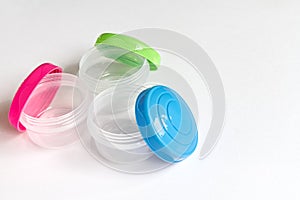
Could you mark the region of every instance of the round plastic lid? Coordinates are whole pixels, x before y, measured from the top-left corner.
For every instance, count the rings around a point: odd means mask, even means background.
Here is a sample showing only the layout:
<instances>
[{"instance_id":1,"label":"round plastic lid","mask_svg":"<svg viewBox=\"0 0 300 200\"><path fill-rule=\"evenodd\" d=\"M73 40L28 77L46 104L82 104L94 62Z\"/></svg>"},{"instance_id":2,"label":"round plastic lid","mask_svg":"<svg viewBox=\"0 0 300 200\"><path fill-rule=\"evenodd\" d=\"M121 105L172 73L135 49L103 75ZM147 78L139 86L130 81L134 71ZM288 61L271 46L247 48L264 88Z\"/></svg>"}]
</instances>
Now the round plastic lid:
<instances>
[{"instance_id":1,"label":"round plastic lid","mask_svg":"<svg viewBox=\"0 0 300 200\"><path fill-rule=\"evenodd\" d=\"M30 96L36 87L40 82L47 74L56 73L61 73L63 69L59 67L49 63L44 63L37 67L22 83L18 89L12 101L9 112L8 117L9 121L18 131L22 132L26 131L26 127L20 122L20 117ZM48 106L51 102L56 92L56 90L54 91L48 91L47 96L47 98L43 98L39 103L38 101L36 105L34 105L35 111L36 112Z\"/></svg>"},{"instance_id":2,"label":"round plastic lid","mask_svg":"<svg viewBox=\"0 0 300 200\"><path fill-rule=\"evenodd\" d=\"M138 55L144 58L148 61L150 68L150 70L157 70L157 69L160 64L160 56L158 52L145 43L135 38L126 35L110 33L103 33L98 37L96 42L95 45L96 46L100 44L104 44L113 46L121 48L129 51L129 52L125 54L120 56L116 60L122 63L132 66L141 66L142 63L143 65L143 61L141 61L135 56Z\"/></svg>"},{"instance_id":3,"label":"round plastic lid","mask_svg":"<svg viewBox=\"0 0 300 200\"><path fill-rule=\"evenodd\" d=\"M172 163L181 161L188 157L196 148L198 140L198 135L197 126L193 115L189 107L180 95L170 88L163 86L155 86L145 90L138 96L135 107L135 113L138 126L143 138L151 150L160 158L165 161Z\"/></svg>"}]
</instances>

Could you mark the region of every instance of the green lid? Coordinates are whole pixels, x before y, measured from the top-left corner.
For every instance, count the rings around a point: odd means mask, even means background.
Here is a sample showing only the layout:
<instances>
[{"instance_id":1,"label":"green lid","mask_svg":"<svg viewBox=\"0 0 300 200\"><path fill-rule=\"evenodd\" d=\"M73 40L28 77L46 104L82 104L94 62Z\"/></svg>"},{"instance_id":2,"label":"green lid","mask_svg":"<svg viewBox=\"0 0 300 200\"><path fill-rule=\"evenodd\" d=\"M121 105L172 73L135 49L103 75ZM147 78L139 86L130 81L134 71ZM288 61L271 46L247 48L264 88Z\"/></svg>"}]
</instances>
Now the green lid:
<instances>
[{"instance_id":1,"label":"green lid","mask_svg":"<svg viewBox=\"0 0 300 200\"><path fill-rule=\"evenodd\" d=\"M139 63L141 59L136 59L136 55L138 55L144 58L148 61L150 68L152 71L157 69L160 64L160 54L148 45L141 41L132 37L120 34L107 33L103 33L98 37L96 42L95 45L96 46L100 44L104 44L124 49L129 51L129 52L121 56L116 59L117 61L134 67L136 66L140 66L144 63Z\"/></svg>"}]
</instances>

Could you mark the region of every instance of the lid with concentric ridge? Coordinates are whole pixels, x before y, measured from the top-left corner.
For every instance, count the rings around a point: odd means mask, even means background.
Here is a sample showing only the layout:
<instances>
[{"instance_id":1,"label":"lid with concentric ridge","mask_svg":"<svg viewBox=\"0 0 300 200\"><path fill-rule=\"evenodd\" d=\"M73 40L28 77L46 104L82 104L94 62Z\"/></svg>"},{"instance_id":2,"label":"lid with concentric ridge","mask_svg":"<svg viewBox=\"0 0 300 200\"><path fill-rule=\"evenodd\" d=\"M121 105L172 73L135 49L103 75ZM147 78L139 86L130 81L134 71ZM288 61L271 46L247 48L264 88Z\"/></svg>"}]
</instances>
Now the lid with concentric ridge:
<instances>
[{"instance_id":1,"label":"lid with concentric ridge","mask_svg":"<svg viewBox=\"0 0 300 200\"><path fill-rule=\"evenodd\" d=\"M159 85L145 90L138 96L135 107L136 120L140 131L144 140L151 150L160 158L165 161L172 163L181 161L188 157L196 148L198 140L198 133L196 123L193 115L189 107L182 97L175 91L167 87Z\"/></svg>"}]
</instances>

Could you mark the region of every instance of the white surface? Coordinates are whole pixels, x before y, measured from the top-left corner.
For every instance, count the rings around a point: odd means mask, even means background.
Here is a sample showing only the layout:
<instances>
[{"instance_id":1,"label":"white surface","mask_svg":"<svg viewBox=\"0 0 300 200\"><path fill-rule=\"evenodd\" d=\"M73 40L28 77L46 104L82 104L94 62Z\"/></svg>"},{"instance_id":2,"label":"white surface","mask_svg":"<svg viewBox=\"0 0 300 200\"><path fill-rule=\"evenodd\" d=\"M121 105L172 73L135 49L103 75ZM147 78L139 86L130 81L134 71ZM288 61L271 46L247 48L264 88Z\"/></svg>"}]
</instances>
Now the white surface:
<instances>
[{"instance_id":1,"label":"white surface","mask_svg":"<svg viewBox=\"0 0 300 200\"><path fill-rule=\"evenodd\" d=\"M1 94L0 115L0 199L117 199L300 199L300 136L299 132L300 106L300 83L299 79L300 65L300 1L273 0L240 1L236 0L220 1L163 1L154 0L145 2L137 1L57 1L22 0L12 1L0 1L0 47L1 61L0 88ZM81 55L92 45L99 33L107 31L121 32L144 27L167 28L184 34L196 41L204 48L216 64L223 80L227 96L227 117L223 135L216 149L207 159L200 161L195 159L197 155L179 164L161 172L145 175L129 175L116 172L101 165L84 151L79 143L59 151L41 149L34 145L27 139L25 134L17 134L8 124L6 118L9 102L22 79L36 66L45 61L50 61L65 67L67 71L77 66Z\"/></svg>"}]
</instances>

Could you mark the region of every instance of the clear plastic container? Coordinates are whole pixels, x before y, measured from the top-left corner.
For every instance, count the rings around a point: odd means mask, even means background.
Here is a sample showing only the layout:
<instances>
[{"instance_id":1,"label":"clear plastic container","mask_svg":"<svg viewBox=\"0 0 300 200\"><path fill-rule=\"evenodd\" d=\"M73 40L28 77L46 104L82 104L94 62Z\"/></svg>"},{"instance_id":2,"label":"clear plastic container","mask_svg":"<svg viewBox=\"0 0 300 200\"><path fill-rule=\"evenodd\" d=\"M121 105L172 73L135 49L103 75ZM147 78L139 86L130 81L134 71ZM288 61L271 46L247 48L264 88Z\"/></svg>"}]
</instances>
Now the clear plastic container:
<instances>
[{"instance_id":1,"label":"clear plastic container","mask_svg":"<svg viewBox=\"0 0 300 200\"><path fill-rule=\"evenodd\" d=\"M82 131L86 125L87 111L91 101L91 98L86 86L77 76L65 73L46 73L38 78L35 77L45 70L45 67L54 66L48 63L40 66L25 80L19 89L12 104L10 112L10 122L21 131L26 131L32 141L37 145L48 148L56 148L70 144L78 139L77 132ZM24 102L20 109L16 109L14 102L18 102L20 100ZM13 122L14 117L19 118L17 124ZM29 89L30 91L28 95L24 95Z\"/></svg>"},{"instance_id":2,"label":"clear plastic container","mask_svg":"<svg viewBox=\"0 0 300 200\"><path fill-rule=\"evenodd\" d=\"M157 86L149 88L142 86L138 88L127 86L120 86L105 90L96 97L90 107L87 122L88 131L80 133L89 135L94 143L97 151L104 159L104 163L110 166L117 164L120 170L124 170L130 172L139 173L139 170L143 170L146 164L149 169L149 160L153 160L153 157L159 158L154 162L159 163L158 168L166 167L172 163L181 161L193 152L198 142L196 125L191 112L183 100L175 91L163 86ZM147 125L143 125L145 122L139 111L138 107L143 105L143 93L156 93L159 95L149 98L149 101L158 100L157 105L156 103L142 111L142 115L153 117L155 115L155 119L151 120ZM189 119L190 122L188 131L183 132L184 126L183 120ZM181 104L174 109L169 106L169 102L181 102ZM166 141L160 134L171 135L172 139L169 136ZM160 102L160 97L167 100L166 105ZM175 121L176 126L171 124L171 128L166 125ZM155 142L161 142L162 146L158 148ZM177 139L187 142L183 144L179 144ZM165 116L169 116L168 120L165 120ZM159 128L164 129L163 134ZM166 115L160 114L165 111ZM135 169L129 170L130 166ZM188 115L183 112L185 109ZM157 164L152 166L157 168ZM181 120L181 115L184 115Z\"/></svg>"},{"instance_id":3,"label":"clear plastic container","mask_svg":"<svg viewBox=\"0 0 300 200\"><path fill-rule=\"evenodd\" d=\"M137 97L138 93L132 88L128 88L122 87L122 89L118 88L118 92L116 94L114 88L111 88L104 91L95 98L93 105L89 108L88 127L89 133L95 141L96 146L100 154L108 160L116 163L125 164L130 164L142 161L153 155L153 152L148 148L141 135L135 120L134 107L134 101Z\"/></svg>"},{"instance_id":4,"label":"clear plastic container","mask_svg":"<svg viewBox=\"0 0 300 200\"><path fill-rule=\"evenodd\" d=\"M146 59L136 54L124 49L104 44L101 44L96 46L91 49L86 53L82 56L79 66L79 76L87 85L89 89L92 93L97 94L108 88L113 87L117 85L140 85L147 81L146 80L149 74L150 68L148 63Z\"/></svg>"}]
</instances>

